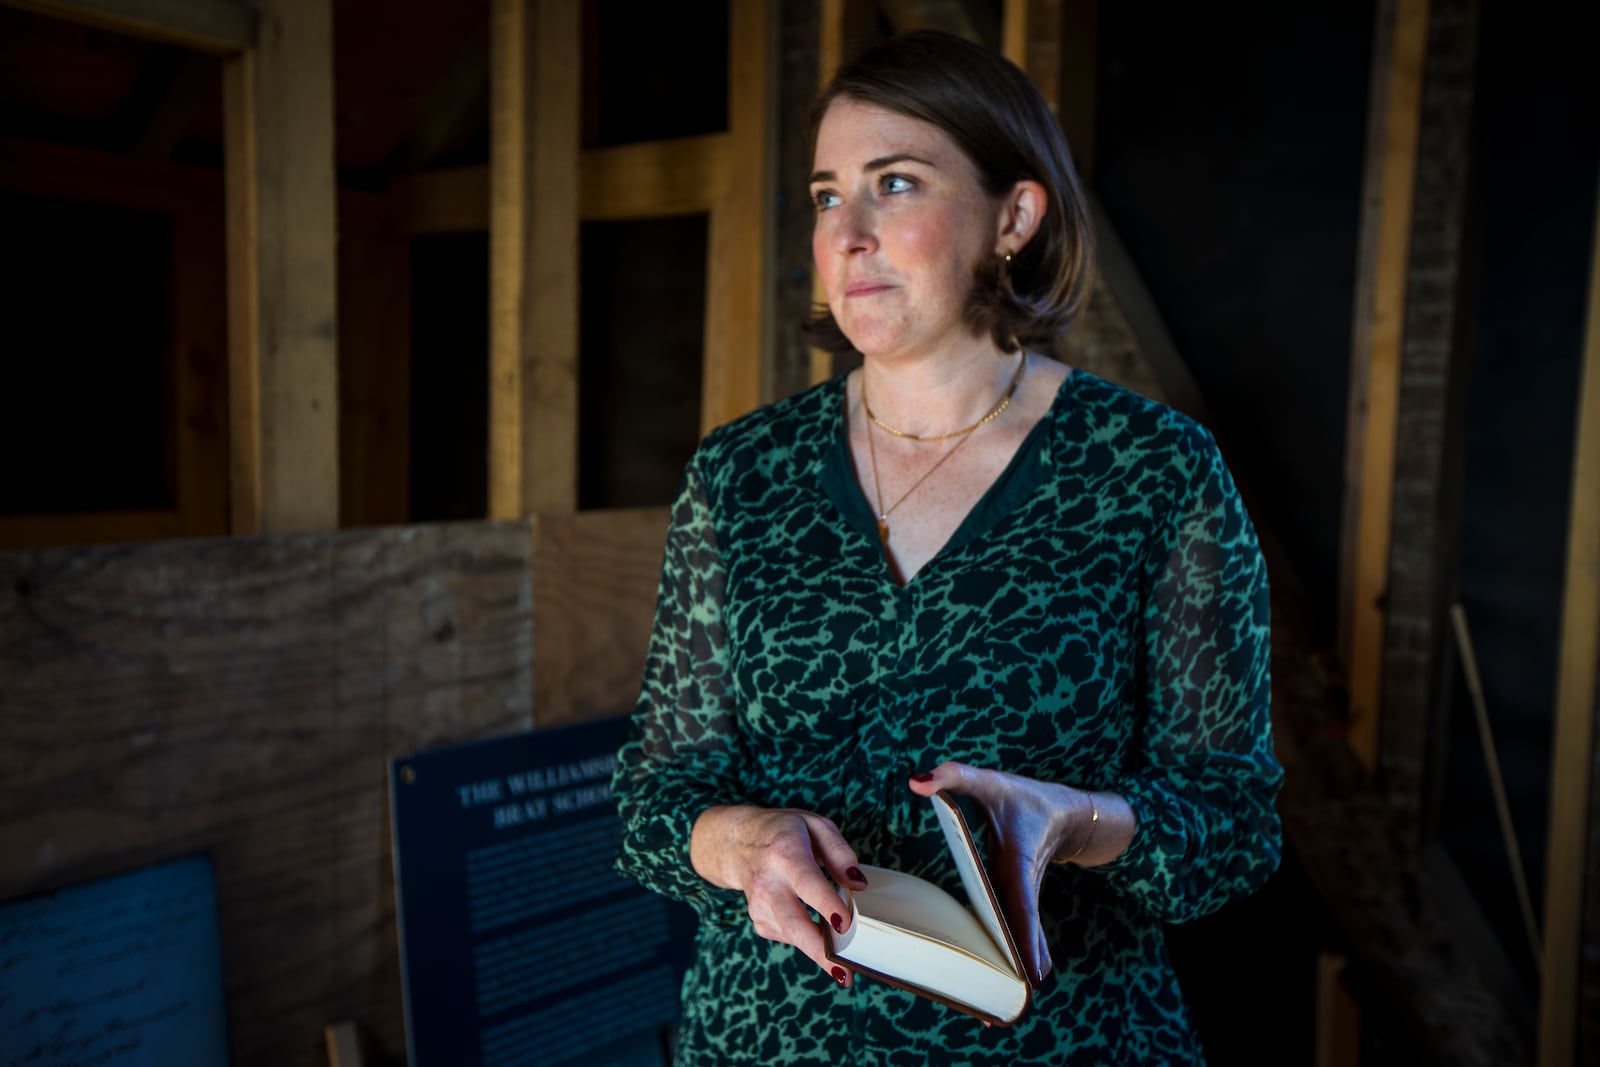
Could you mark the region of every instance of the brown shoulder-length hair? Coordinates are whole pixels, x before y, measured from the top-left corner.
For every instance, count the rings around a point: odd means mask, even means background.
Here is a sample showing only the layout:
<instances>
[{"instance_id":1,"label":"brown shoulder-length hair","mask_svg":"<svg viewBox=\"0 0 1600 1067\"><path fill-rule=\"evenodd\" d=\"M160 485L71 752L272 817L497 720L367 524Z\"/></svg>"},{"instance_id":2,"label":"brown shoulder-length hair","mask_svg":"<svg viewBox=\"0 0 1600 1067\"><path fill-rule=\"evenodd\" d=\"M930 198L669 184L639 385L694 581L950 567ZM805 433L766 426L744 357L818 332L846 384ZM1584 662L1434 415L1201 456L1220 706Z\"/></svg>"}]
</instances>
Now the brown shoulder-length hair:
<instances>
[{"instance_id":1,"label":"brown shoulder-length hair","mask_svg":"<svg viewBox=\"0 0 1600 1067\"><path fill-rule=\"evenodd\" d=\"M997 258L980 262L966 309L966 319L976 333L988 331L1002 352L1015 352L1019 345L1048 347L1071 326L1087 299L1092 259L1092 236L1084 195L1064 137L1051 111L1030 79L1012 63L983 47L956 36L935 31L917 31L880 43L840 70L814 104L809 130L813 154L822 117L833 102L843 97L933 124L949 136L973 163L988 194L999 197L1025 178L1043 185L1049 207L1033 240L1007 265ZM824 304L804 327L811 343L826 351L841 352L854 349Z\"/></svg>"}]
</instances>

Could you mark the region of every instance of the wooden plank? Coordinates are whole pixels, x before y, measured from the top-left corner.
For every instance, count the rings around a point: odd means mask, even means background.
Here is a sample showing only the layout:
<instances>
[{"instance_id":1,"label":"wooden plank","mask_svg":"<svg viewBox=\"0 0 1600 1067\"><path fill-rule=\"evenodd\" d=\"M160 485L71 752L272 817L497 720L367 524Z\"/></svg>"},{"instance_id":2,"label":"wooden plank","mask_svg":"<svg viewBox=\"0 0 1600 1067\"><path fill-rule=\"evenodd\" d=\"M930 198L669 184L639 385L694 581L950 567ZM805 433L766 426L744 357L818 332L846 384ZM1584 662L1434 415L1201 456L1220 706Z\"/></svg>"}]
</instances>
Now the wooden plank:
<instances>
[{"instance_id":1,"label":"wooden plank","mask_svg":"<svg viewBox=\"0 0 1600 1067\"><path fill-rule=\"evenodd\" d=\"M771 76L774 22L768 1L730 5L728 167L737 180L729 180L725 197L712 209L708 237L706 321L702 384L701 427L706 432L762 404L766 355L771 349L769 304L770 235L775 226L773 185L775 144L772 133L774 80Z\"/></svg>"},{"instance_id":2,"label":"wooden plank","mask_svg":"<svg viewBox=\"0 0 1600 1067\"><path fill-rule=\"evenodd\" d=\"M580 153L579 215L582 220L637 219L707 213L727 195L730 179L727 134L710 135L589 150ZM462 167L429 171L397 178L392 184L397 230L408 235L456 232L486 232L489 227L489 170L485 167Z\"/></svg>"},{"instance_id":3,"label":"wooden plank","mask_svg":"<svg viewBox=\"0 0 1600 1067\"><path fill-rule=\"evenodd\" d=\"M333 146L331 11L328 0L267 0L261 11L276 29L255 50L227 59L224 69L225 170L227 190L233 531L239 533L332 529L338 522L337 288Z\"/></svg>"},{"instance_id":4,"label":"wooden plank","mask_svg":"<svg viewBox=\"0 0 1600 1067\"><path fill-rule=\"evenodd\" d=\"M1002 54L1026 73L1033 81L1053 113L1058 113L1061 84L1061 34L1062 0L1005 0L1002 15Z\"/></svg>"},{"instance_id":5,"label":"wooden plank","mask_svg":"<svg viewBox=\"0 0 1600 1067\"><path fill-rule=\"evenodd\" d=\"M730 164L732 149L730 134L712 134L584 151L581 158L582 186L579 211L583 220L638 219L710 212L713 206L728 196L734 183Z\"/></svg>"},{"instance_id":6,"label":"wooden plank","mask_svg":"<svg viewBox=\"0 0 1600 1067\"><path fill-rule=\"evenodd\" d=\"M352 1022L342 1022L337 1024L331 1024L324 1027L325 1048L329 1067L363 1067L364 1063L362 1055L358 1031Z\"/></svg>"},{"instance_id":7,"label":"wooden plank","mask_svg":"<svg viewBox=\"0 0 1600 1067\"><path fill-rule=\"evenodd\" d=\"M1379 7L1364 205L1352 361L1343 552L1341 644L1349 671L1351 742L1364 766L1372 770L1377 762L1384 626L1404 313L1429 8L1429 0L1384 0Z\"/></svg>"},{"instance_id":8,"label":"wooden plank","mask_svg":"<svg viewBox=\"0 0 1600 1067\"><path fill-rule=\"evenodd\" d=\"M1600 213L1597 209L1572 478L1571 509L1556 696L1548 827L1539 1031L1540 1067L1567 1067L1576 1061L1579 983L1585 946L1592 952L1600 937L1591 914L1586 929L1584 911L1585 867L1594 862L1590 832L1591 770L1596 760L1597 660L1600 656Z\"/></svg>"},{"instance_id":9,"label":"wooden plank","mask_svg":"<svg viewBox=\"0 0 1600 1067\"><path fill-rule=\"evenodd\" d=\"M638 698L644 658L652 623L669 515L666 508L608 510L535 518L533 534L534 703L536 724L541 727L631 711Z\"/></svg>"},{"instance_id":10,"label":"wooden plank","mask_svg":"<svg viewBox=\"0 0 1600 1067\"><path fill-rule=\"evenodd\" d=\"M321 1028L329 1019L351 1019L389 1050L404 1049L387 814L387 759L417 749L529 728L532 695L530 541L528 525L471 523L251 539L225 539L0 554L0 899L202 852L215 862L231 1053L238 1067L321 1065Z\"/></svg>"},{"instance_id":11,"label":"wooden plank","mask_svg":"<svg viewBox=\"0 0 1600 1067\"><path fill-rule=\"evenodd\" d=\"M1348 959L1340 954L1320 953L1316 961L1316 1005L1314 1067L1360 1067L1360 1006L1343 983L1343 975L1348 965Z\"/></svg>"},{"instance_id":12,"label":"wooden plank","mask_svg":"<svg viewBox=\"0 0 1600 1067\"><path fill-rule=\"evenodd\" d=\"M239 0L0 0L5 5L69 21L90 25L136 37L219 54L237 53L254 47L257 36L257 12L254 6Z\"/></svg>"},{"instance_id":13,"label":"wooden plank","mask_svg":"<svg viewBox=\"0 0 1600 1067\"><path fill-rule=\"evenodd\" d=\"M818 89L825 89L842 65L860 53L876 36L876 6L863 0L821 0L819 18ZM816 385L838 373L833 354L813 347L810 351L809 382ZM826 296L820 277L812 270L812 303L816 306L826 305Z\"/></svg>"},{"instance_id":14,"label":"wooden plank","mask_svg":"<svg viewBox=\"0 0 1600 1067\"><path fill-rule=\"evenodd\" d=\"M495 0L492 10L490 216L491 269L489 510L491 517L507 518L539 512L568 513L577 509L578 214L580 13L577 6L556 0Z\"/></svg>"}]
</instances>

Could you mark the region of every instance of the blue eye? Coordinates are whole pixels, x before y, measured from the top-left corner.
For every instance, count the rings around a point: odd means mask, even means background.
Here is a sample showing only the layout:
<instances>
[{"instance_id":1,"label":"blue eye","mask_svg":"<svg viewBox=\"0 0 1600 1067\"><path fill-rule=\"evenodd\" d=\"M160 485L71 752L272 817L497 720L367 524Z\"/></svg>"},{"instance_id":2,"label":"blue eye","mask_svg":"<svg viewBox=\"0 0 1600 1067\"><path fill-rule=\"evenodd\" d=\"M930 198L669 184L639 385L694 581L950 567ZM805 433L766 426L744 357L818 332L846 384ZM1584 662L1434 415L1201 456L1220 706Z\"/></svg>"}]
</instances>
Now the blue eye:
<instances>
[{"instance_id":1,"label":"blue eye","mask_svg":"<svg viewBox=\"0 0 1600 1067\"><path fill-rule=\"evenodd\" d=\"M813 194L814 205L819 211L837 206L840 202L839 195L829 190L820 190Z\"/></svg>"},{"instance_id":2,"label":"blue eye","mask_svg":"<svg viewBox=\"0 0 1600 1067\"><path fill-rule=\"evenodd\" d=\"M905 192L915 187L913 180L897 174L888 174L883 176L880 185L883 192L891 194Z\"/></svg>"}]
</instances>

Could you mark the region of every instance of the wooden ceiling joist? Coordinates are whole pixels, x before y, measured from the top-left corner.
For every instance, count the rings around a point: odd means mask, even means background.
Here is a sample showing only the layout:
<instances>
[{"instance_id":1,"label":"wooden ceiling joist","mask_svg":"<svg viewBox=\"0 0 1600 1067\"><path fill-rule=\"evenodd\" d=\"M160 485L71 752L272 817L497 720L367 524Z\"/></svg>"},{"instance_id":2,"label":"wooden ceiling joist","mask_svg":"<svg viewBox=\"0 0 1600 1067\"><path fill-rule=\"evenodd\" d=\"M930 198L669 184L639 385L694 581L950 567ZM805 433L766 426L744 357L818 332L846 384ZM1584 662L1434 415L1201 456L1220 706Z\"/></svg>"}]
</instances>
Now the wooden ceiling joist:
<instances>
[{"instance_id":1,"label":"wooden ceiling joist","mask_svg":"<svg viewBox=\"0 0 1600 1067\"><path fill-rule=\"evenodd\" d=\"M256 44L258 15L255 6L239 0L0 0L5 5L132 36L219 54L231 54L249 49Z\"/></svg>"}]
</instances>

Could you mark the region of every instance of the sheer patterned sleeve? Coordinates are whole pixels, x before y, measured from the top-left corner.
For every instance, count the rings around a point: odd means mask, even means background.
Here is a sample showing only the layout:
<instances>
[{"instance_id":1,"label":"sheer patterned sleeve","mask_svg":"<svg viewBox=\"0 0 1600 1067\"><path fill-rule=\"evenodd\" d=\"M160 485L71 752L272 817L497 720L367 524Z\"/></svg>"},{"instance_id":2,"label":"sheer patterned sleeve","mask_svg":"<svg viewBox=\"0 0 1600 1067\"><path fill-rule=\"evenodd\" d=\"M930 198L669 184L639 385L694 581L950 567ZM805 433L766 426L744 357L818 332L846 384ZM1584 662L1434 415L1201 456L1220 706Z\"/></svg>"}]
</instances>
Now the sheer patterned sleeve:
<instances>
[{"instance_id":1,"label":"sheer patterned sleeve","mask_svg":"<svg viewBox=\"0 0 1600 1067\"><path fill-rule=\"evenodd\" d=\"M1142 648L1143 724L1141 743L1124 775L1107 787L1126 798L1138 822L1132 844L1116 861L1098 869L1113 885L1167 922L1195 919L1259 887L1278 866L1282 833L1274 802L1283 777L1270 737L1270 610L1266 570L1249 517L1210 434L1195 427L1185 451L1192 462L1190 476L1172 501L1164 532L1156 538L1145 568Z\"/></svg>"},{"instance_id":2,"label":"sheer patterned sleeve","mask_svg":"<svg viewBox=\"0 0 1600 1067\"><path fill-rule=\"evenodd\" d=\"M690 904L704 922L731 923L744 919L743 894L710 885L693 870L689 854L690 834L695 820L708 806L743 803L738 787L741 748L736 723L729 709L730 670L723 616L726 573L704 485L692 463L672 508L653 629L647 653L641 694L611 787L624 825L617 869L652 890Z\"/></svg>"}]
</instances>

